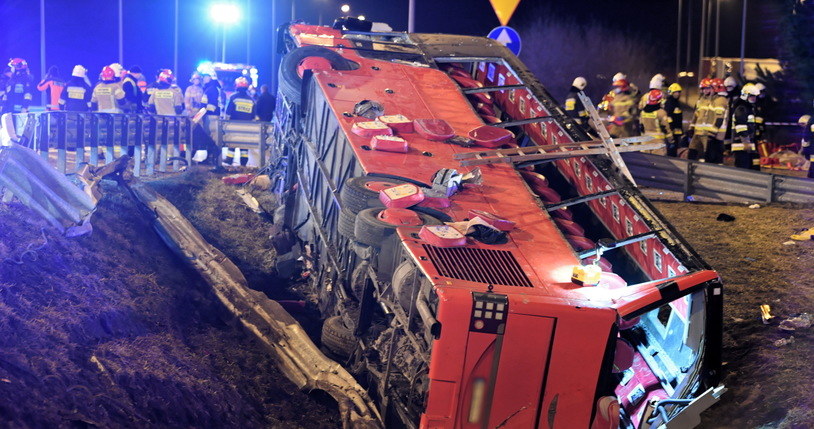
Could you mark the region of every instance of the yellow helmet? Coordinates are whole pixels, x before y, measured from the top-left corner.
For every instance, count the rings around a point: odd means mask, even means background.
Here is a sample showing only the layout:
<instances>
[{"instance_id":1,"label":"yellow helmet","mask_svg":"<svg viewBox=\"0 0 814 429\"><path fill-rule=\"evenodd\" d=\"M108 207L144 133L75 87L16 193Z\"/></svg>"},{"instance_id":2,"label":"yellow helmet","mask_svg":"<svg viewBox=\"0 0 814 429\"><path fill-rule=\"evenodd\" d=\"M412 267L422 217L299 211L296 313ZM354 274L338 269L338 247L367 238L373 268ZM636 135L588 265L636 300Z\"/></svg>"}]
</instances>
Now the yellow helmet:
<instances>
[{"instance_id":1,"label":"yellow helmet","mask_svg":"<svg viewBox=\"0 0 814 429\"><path fill-rule=\"evenodd\" d=\"M670 93L679 92L683 90L681 86L677 83L671 83L673 84L669 85L668 90Z\"/></svg>"}]
</instances>

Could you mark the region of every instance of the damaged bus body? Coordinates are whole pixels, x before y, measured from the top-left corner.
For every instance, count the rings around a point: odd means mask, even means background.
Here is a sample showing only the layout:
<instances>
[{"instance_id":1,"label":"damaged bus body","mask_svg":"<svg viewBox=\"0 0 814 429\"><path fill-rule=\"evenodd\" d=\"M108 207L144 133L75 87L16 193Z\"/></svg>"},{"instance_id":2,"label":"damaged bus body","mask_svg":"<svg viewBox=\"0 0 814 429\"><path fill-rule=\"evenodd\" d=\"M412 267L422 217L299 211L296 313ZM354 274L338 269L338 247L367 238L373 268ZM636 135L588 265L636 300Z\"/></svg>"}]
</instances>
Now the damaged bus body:
<instances>
[{"instance_id":1,"label":"damaged bus body","mask_svg":"<svg viewBox=\"0 0 814 429\"><path fill-rule=\"evenodd\" d=\"M282 203L275 216L280 269L293 260L309 272L308 283L324 319L322 346L345 359L348 368L377 400L387 427L457 428L609 428L692 427L720 395L722 285L719 278L678 235L625 175L611 144L600 148L568 117L522 63L499 43L486 38L431 34L371 33L295 24L280 31L286 53L282 60L275 124L274 171Z\"/></svg>"}]
</instances>

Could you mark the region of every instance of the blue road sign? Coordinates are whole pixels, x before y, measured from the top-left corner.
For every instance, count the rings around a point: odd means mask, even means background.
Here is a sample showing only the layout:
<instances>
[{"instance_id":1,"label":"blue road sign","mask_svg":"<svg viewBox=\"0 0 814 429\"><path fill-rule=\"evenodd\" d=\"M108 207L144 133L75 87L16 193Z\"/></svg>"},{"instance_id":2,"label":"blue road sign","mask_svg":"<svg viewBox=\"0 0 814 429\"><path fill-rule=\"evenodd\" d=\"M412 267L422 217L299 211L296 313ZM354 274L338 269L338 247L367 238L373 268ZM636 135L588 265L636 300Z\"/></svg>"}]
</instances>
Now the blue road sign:
<instances>
[{"instance_id":1,"label":"blue road sign","mask_svg":"<svg viewBox=\"0 0 814 429\"><path fill-rule=\"evenodd\" d=\"M490 31L487 37L495 40L501 43L509 49L514 55L519 55L521 48L521 39L516 30L511 27L505 26L499 26Z\"/></svg>"}]
</instances>

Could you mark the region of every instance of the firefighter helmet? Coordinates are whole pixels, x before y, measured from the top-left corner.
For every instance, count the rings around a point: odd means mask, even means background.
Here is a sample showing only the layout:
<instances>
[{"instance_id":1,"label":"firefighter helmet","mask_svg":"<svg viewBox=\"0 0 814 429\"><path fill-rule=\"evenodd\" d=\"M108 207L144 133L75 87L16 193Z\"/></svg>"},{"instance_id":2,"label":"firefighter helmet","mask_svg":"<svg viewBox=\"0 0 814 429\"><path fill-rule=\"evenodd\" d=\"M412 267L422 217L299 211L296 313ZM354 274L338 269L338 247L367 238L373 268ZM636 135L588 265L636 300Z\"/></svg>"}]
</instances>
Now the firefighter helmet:
<instances>
[{"instance_id":1,"label":"firefighter helmet","mask_svg":"<svg viewBox=\"0 0 814 429\"><path fill-rule=\"evenodd\" d=\"M124 69L122 65L118 63L114 63L109 66L114 72L115 77L121 77L124 73Z\"/></svg>"},{"instance_id":2,"label":"firefighter helmet","mask_svg":"<svg viewBox=\"0 0 814 429\"><path fill-rule=\"evenodd\" d=\"M76 77L85 78L87 70L84 66L80 65L75 65L72 71L72 76Z\"/></svg>"},{"instance_id":3,"label":"firefighter helmet","mask_svg":"<svg viewBox=\"0 0 814 429\"><path fill-rule=\"evenodd\" d=\"M668 87L668 91L671 93L681 92L684 89L677 83L673 83Z\"/></svg>"},{"instance_id":4,"label":"firefighter helmet","mask_svg":"<svg viewBox=\"0 0 814 429\"><path fill-rule=\"evenodd\" d=\"M703 78L699 83L699 88L703 89L706 88L711 88L712 86L712 79L708 78Z\"/></svg>"},{"instance_id":5,"label":"firefighter helmet","mask_svg":"<svg viewBox=\"0 0 814 429\"><path fill-rule=\"evenodd\" d=\"M582 90L584 90L587 85L587 82L585 78L581 76L575 78L572 84L572 86L573 86L581 91Z\"/></svg>"},{"instance_id":6,"label":"firefighter helmet","mask_svg":"<svg viewBox=\"0 0 814 429\"><path fill-rule=\"evenodd\" d=\"M756 82L755 85L756 89L761 93L762 93L766 90L766 86L762 83L760 82Z\"/></svg>"},{"instance_id":7,"label":"firefighter helmet","mask_svg":"<svg viewBox=\"0 0 814 429\"><path fill-rule=\"evenodd\" d=\"M194 82L192 81L196 79L202 80L201 74L200 74L197 72L193 72L190 78L190 83Z\"/></svg>"},{"instance_id":8,"label":"firefighter helmet","mask_svg":"<svg viewBox=\"0 0 814 429\"><path fill-rule=\"evenodd\" d=\"M724 86L728 89L726 90L730 91L734 90L737 86L737 80L732 76L728 76L724 81Z\"/></svg>"},{"instance_id":9,"label":"firefighter helmet","mask_svg":"<svg viewBox=\"0 0 814 429\"><path fill-rule=\"evenodd\" d=\"M757 97L760 92L755 85L751 83L746 83L743 87L741 91L741 99L747 101L748 101L751 96Z\"/></svg>"},{"instance_id":10,"label":"firefighter helmet","mask_svg":"<svg viewBox=\"0 0 814 429\"><path fill-rule=\"evenodd\" d=\"M104 66L102 70L100 75L100 79L103 81L113 81L116 76L115 71L112 67L108 66Z\"/></svg>"},{"instance_id":11,"label":"firefighter helmet","mask_svg":"<svg viewBox=\"0 0 814 429\"><path fill-rule=\"evenodd\" d=\"M808 123L811 119L811 115L807 115L807 114L800 117L797 122L799 126L803 127L807 126Z\"/></svg>"},{"instance_id":12,"label":"firefighter helmet","mask_svg":"<svg viewBox=\"0 0 814 429\"><path fill-rule=\"evenodd\" d=\"M173 82L174 78L172 70L168 69L163 69L159 72L157 80L164 83L170 84Z\"/></svg>"},{"instance_id":13,"label":"firefighter helmet","mask_svg":"<svg viewBox=\"0 0 814 429\"><path fill-rule=\"evenodd\" d=\"M651 89L648 94L647 103L649 105L655 105L660 104L663 98L663 93L661 90L657 89Z\"/></svg>"},{"instance_id":14,"label":"firefighter helmet","mask_svg":"<svg viewBox=\"0 0 814 429\"><path fill-rule=\"evenodd\" d=\"M248 88L249 86L249 80L246 78L241 76L236 79L235 80L235 87L238 88Z\"/></svg>"},{"instance_id":15,"label":"firefighter helmet","mask_svg":"<svg viewBox=\"0 0 814 429\"><path fill-rule=\"evenodd\" d=\"M612 81L615 82L621 80L626 80L627 78L626 74L622 73L623 72L618 72L613 76Z\"/></svg>"},{"instance_id":16,"label":"firefighter helmet","mask_svg":"<svg viewBox=\"0 0 814 429\"><path fill-rule=\"evenodd\" d=\"M712 88L715 93L725 92L727 91L724 82L724 80L719 78L713 78L711 84Z\"/></svg>"},{"instance_id":17,"label":"firefighter helmet","mask_svg":"<svg viewBox=\"0 0 814 429\"><path fill-rule=\"evenodd\" d=\"M625 79L618 79L620 80L615 80L613 83L613 87L617 88L622 91L627 91L630 87L630 86L629 82Z\"/></svg>"},{"instance_id":18,"label":"firefighter helmet","mask_svg":"<svg viewBox=\"0 0 814 429\"><path fill-rule=\"evenodd\" d=\"M664 85L665 78L662 74L658 73L652 77L649 84L649 88L652 89L662 89Z\"/></svg>"},{"instance_id":19,"label":"firefighter helmet","mask_svg":"<svg viewBox=\"0 0 814 429\"><path fill-rule=\"evenodd\" d=\"M24 59L20 58L13 58L9 61L8 65L13 71L18 72L23 71L28 69L28 65L26 61Z\"/></svg>"}]
</instances>

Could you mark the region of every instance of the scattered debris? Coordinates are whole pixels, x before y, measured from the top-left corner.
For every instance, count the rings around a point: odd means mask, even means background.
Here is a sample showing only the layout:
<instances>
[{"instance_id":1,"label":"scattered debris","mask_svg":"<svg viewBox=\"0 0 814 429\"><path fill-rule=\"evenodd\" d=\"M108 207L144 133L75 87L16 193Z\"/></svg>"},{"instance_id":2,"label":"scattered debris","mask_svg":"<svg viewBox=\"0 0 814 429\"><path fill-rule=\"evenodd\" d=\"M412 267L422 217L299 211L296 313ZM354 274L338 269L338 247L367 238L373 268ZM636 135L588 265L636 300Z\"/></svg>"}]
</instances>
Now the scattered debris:
<instances>
[{"instance_id":1,"label":"scattered debris","mask_svg":"<svg viewBox=\"0 0 814 429\"><path fill-rule=\"evenodd\" d=\"M790 236L791 239L801 241L805 241L812 240L814 235L814 228L809 228L809 229L801 231L800 233L796 234Z\"/></svg>"},{"instance_id":2,"label":"scattered debris","mask_svg":"<svg viewBox=\"0 0 814 429\"><path fill-rule=\"evenodd\" d=\"M771 309L769 305L765 304L761 305L760 304L761 317L764 324L769 324L771 320L775 317L771 315Z\"/></svg>"},{"instance_id":3,"label":"scattered debris","mask_svg":"<svg viewBox=\"0 0 814 429\"><path fill-rule=\"evenodd\" d=\"M716 220L726 222L731 222L735 220L736 219L735 217L725 213L721 213L717 216Z\"/></svg>"},{"instance_id":4,"label":"scattered debris","mask_svg":"<svg viewBox=\"0 0 814 429\"><path fill-rule=\"evenodd\" d=\"M746 261L751 262L755 262L756 260L755 258L747 257L742 258Z\"/></svg>"},{"instance_id":5,"label":"scattered debris","mask_svg":"<svg viewBox=\"0 0 814 429\"><path fill-rule=\"evenodd\" d=\"M794 241L790 241L792 240L784 242L782 244L787 246L790 245L794 245L797 243Z\"/></svg>"},{"instance_id":6,"label":"scattered debris","mask_svg":"<svg viewBox=\"0 0 814 429\"><path fill-rule=\"evenodd\" d=\"M810 314L806 313L801 313L795 316L784 320L778 325L781 330L792 332L800 329L807 329L811 327L812 323L812 318Z\"/></svg>"},{"instance_id":7,"label":"scattered debris","mask_svg":"<svg viewBox=\"0 0 814 429\"><path fill-rule=\"evenodd\" d=\"M791 337L779 339L773 342L774 347L783 347L788 345L794 343L794 336L789 336Z\"/></svg>"},{"instance_id":8,"label":"scattered debris","mask_svg":"<svg viewBox=\"0 0 814 429\"><path fill-rule=\"evenodd\" d=\"M233 185L244 184L248 182L252 179L253 175L251 174L244 173L242 174L234 174L226 176L221 179L225 184Z\"/></svg>"},{"instance_id":9,"label":"scattered debris","mask_svg":"<svg viewBox=\"0 0 814 429\"><path fill-rule=\"evenodd\" d=\"M753 204L748 206L749 209L758 209L762 207L758 204Z\"/></svg>"}]
</instances>

